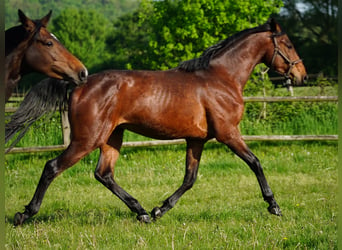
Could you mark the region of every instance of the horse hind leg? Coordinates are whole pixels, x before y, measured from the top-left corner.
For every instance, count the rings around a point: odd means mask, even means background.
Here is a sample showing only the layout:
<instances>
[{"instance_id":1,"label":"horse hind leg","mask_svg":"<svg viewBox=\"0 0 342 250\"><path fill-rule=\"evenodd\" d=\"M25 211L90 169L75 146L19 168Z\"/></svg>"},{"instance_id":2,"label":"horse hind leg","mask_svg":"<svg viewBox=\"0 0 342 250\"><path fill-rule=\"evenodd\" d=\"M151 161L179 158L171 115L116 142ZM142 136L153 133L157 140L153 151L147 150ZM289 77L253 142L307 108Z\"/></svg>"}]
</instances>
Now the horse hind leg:
<instances>
[{"instance_id":1,"label":"horse hind leg","mask_svg":"<svg viewBox=\"0 0 342 250\"><path fill-rule=\"evenodd\" d=\"M164 201L162 207L155 207L151 213L154 220L161 217L168 211L175 206L176 203L179 199L187 190L191 189L196 179L201 156L203 150L204 142L200 141L191 141L187 140L186 167L186 171L182 185L169 197Z\"/></svg>"},{"instance_id":2,"label":"horse hind leg","mask_svg":"<svg viewBox=\"0 0 342 250\"><path fill-rule=\"evenodd\" d=\"M108 143L100 147L100 157L94 174L96 179L100 182L127 205L132 212L137 213L137 219L142 222L149 223L151 222L150 218L146 211L142 207L138 201L129 194L115 182L114 177L114 166L119 156L119 153L122 143L123 130L115 130L108 142Z\"/></svg>"},{"instance_id":3,"label":"horse hind leg","mask_svg":"<svg viewBox=\"0 0 342 250\"><path fill-rule=\"evenodd\" d=\"M240 132L236 131L235 133L228 133L230 134L229 138L222 138L218 137L217 140L225 144L237 155L243 160L247 163L256 176L264 199L269 204L268 211L272 214L279 216L282 216L281 211L276 201L269 185L263 172L262 167L258 159L250 150L241 137Z\"/></svg>"},{"instance_id":4,"label":"horse hind leg","mask_svg":"<svg viewBox=\"0 0 342 250\"><path fill-rule=\"evenodd\" d=\"M25 207L25 211L22 213L19 212L15 214L14 221L15 226L21 225L28 219L34 215L37 214L40 208L42 201L47 190L52 181L61 173L68 168L75 164L88 153L92 150L83 149L76 143L72 142L69 146L61 155L54 159L50 160L46 163L34 195L32 199L29 204Z\"/></svg>"}]
</instances>

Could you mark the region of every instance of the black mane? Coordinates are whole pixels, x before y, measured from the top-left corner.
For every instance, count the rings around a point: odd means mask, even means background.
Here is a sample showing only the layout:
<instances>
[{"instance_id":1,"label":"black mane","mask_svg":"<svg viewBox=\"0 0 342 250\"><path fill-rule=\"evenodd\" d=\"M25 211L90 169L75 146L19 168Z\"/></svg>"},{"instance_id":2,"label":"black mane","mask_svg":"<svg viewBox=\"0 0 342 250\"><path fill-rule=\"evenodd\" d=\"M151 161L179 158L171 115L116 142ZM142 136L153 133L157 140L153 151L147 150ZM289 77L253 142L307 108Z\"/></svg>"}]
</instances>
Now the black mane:
<instances>
[{"instance_id":1,"label":"black mane","mask_svg":"<svg viewBox=\"0 0 342 250\"><path fill-rule=\"evenodd\" d=\"M30 35L26 30L23 25L19 25L8 29L5 32L5 56L9 55L9 54L17 48L21 42L25 41ZM40 29L42 26L40 20L32 20L35 24L35 28L34 32L33 37L37 34L38 34Z\"/></svg>"},{"instance_id":2,"label":"black mane","mask_svg":"<svg viewBox=\"0 0 342 250\"><path fill-rule=\"evenodd\" d=\"M254 28L246 29L235 34L206 49L200 57L182 62L181 62L177 68L189 72L194 72L192 71L207 69L211 60L216 56L220 54L222 51L251 34L262 32L269 31L271 30L271 26L269 22Z\"/></svg>"},{"instance_id":3,"label":"black mane","mask_svg":"<svg viewBox=\"0 0 342 250\"><path fill-rule=\"evenodd\" d=\"M6 56L12 52L18 45L28 37L28 34L22 25L17 26L13 27L5 31L5 56Z\"/></svg>"}]
</instances>

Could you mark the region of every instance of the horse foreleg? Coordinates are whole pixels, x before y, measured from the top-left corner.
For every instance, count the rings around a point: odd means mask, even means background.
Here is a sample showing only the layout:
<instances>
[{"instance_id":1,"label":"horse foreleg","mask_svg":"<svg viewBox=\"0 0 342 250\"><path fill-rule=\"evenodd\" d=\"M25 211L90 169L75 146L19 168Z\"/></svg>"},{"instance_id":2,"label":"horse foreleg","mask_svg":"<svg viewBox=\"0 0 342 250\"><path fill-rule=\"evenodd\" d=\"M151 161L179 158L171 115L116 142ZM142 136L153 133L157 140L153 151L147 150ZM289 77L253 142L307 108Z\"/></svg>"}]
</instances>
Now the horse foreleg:
<instances>
[{"instance_id":1,"label":"horse foreleg","mask_svg":"<svg viewBox=\"0 0 342 250\"><path fill-rule=\"evenodd\" d=\"M182 185L168 198L164 201L162 207L155 207L151 213L153 218L156 219L161 217L169 210L174 207L176 203L183 194L193 186L197 177L198 168L200 161L201 155L203 150L204 142L195 141L191 141L187 140L186 167L186 171L184 179Z\"/></svg>"},{"instance_id":2,"label":"horse foreleg","mask_svg":"<svg viewBox=\"0 0 342 250\"><path fill-rule=\"evenodd\" d=\"M217 138L217 140L224 143L237 155L243 160L247 163L256 176L264 199L269 204L268 211L272 214L276 215L281 216L281 211L277 203L274 198L274 196L263 172L262 167L258 159L250 150L243 140L238 130L236 133L229 133L229 138L221 139L223 138Z\"/></svg>"},{"instance_id":3,"label":"horse foreleg","mask_svg":"<svg viewBox=\"0 0 342 250\"><path fill-rule=\"evenodd\" d=\"M40 179L34 195L32 199L29 204L25 207L25 211L22 213L19 212L15 214L14 221L14 225L17 226L23 224L25 220L26 220L36 214L39 210L46 191L53 180L62 172L66 169L72 166L77 162L85 155L90 151L80 150L79 151L79 147L74 144L70 144L69 146L61 155L54 159L47 162L45 166Z\"/></svg>"},{"instance_id":4,"label":"horse foreleg","mask_svg":"<svg viewBox=\"0 0 342 250\"><path fill-rule=\"evenodd\" d=\"M146 211L142 207L138 201L129 194L115 182L114 177L114 166L119 156L119 152L122 144L122 136L123 131L119 130L113 133L107 144L100 147L100 156L95 172L95 178L100 182L125 203L129 208L133 212L138 214L137 219L142 222L149 223L151 222L150 218Z\"/></svg>"}]
</instances>

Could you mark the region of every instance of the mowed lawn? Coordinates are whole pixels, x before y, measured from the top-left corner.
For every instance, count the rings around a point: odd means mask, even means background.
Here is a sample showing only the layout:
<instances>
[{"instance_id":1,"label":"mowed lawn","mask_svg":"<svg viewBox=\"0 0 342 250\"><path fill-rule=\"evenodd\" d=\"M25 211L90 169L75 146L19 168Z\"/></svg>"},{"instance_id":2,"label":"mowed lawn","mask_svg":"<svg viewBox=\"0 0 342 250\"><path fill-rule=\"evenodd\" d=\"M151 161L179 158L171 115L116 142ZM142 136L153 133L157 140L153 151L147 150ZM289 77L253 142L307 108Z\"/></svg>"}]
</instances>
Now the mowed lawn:
<instances>
[{"instance_id":1,"label":"mowed lawn","mask_svg":"<svg viewBox=\"0 0 342 250\"><path fill-rule=\"evenodd\" d=\"M97 164L98 151L92 154L70 169L66 171L53 182L47 192L39 213L20 227L13 227L13 217L16 212L22 212L32 197L46 161L59 154L52 153L6 155L5 170L6 249L13 249L255 249L337 249L337 142L288 142L286 143L248 143L261 162L267 179L282 210L283 216L277 217L268 213L267 203L263 201L256 178L247 165L224 146L216 143L207 144L201 160L198 178L193 188L182 197L174 208L157 221L150 224L141 224L123 203L94 178L93 172ZM173 146L138 148L123 148L115 170L116 180L123 188L137 198L146 210L150 211L176 190L182 182L184 174L185 145Z\"/></svg>"}]
</instances>

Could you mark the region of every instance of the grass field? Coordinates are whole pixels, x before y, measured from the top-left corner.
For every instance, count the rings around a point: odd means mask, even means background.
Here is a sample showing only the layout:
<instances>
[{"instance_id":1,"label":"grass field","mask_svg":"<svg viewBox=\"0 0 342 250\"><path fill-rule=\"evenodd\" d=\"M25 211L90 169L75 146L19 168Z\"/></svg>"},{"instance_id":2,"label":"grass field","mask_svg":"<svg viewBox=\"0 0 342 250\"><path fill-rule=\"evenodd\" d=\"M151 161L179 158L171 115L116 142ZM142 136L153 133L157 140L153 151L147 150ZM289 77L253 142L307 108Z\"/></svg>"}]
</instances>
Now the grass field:
<instances>
[{"instance_id":1,"label":"grass field","mask_svg":"<svg viewBox=\"0 0 342 250\"><path fill-rule=\"evenodd\" d=\"M260 160L269 183L282 210L283 217L271 216L267 211L267 205L262 199L257 180L248 166L223 146L215 143L207 145L202 157L198 178L193 188L184 195L172 210L159 220L147 225L138 222L128 208L93 177L97 159L97 152L87 157L72 168L66 171L54 181L48 190L39 213L21 227L13 228L12 223L15 212L22 211L31 199L45 162L57 155L57 153L6 155L5 170L5 183L6 249L181 249L337 249L337 142L323 142L299 143L249 143L250 147ZM140 201L147 211L160 204L166 198L181 184L184 173L185 145L143 148L123 148L115 172L118 183Z\"/></svg>"}]
</instances>

